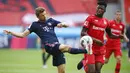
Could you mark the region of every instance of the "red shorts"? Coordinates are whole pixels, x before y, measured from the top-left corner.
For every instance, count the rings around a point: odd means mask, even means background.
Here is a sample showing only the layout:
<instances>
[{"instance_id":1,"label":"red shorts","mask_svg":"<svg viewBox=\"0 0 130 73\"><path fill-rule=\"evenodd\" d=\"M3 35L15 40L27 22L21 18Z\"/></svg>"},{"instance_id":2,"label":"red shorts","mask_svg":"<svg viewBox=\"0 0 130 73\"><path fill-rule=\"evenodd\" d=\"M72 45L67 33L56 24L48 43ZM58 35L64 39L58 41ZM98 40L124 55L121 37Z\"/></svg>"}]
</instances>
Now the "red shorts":
<instances>
[{"instance_id":1,"label":"red shorts","mask_svg":"<svg viewBox=\"0 0 130 73\"><path fill-rule=\"evenodd\" d=\"M88 66L86 65L91 64L99 63L99 62L103 64L104 64L105 58L105 54L96 55L92 54L93 55L87 55L86 53L84 60L82 61L84 69L86 73L88 72Z\"/></svg>"},{"instance_id":2,"label":"red shorts","mask_svg":"<svg viewBox=\"0 0 130 73\"><path fill-rule=\"evenodd\" d=\"M120 56L122 56L122 52L120 48L121 47L113 48L107 48L106 46L106 52L105 57L109 59L113 51L115 57Z\"/></svg>"},{"instance_id":3,"label":"red shorts","mask_svg":"<svg viewBox=\"0 0 130 73\"><path fill-rule=\"evenodd\" d=\"M83 62L84 66L86 66L86 64L94 64L99 62L103 64L104 64L105 58L105 54L96 55L92 54L93 55L85 55L88 57L84 59Z\"/></svg>"}]
</instances>

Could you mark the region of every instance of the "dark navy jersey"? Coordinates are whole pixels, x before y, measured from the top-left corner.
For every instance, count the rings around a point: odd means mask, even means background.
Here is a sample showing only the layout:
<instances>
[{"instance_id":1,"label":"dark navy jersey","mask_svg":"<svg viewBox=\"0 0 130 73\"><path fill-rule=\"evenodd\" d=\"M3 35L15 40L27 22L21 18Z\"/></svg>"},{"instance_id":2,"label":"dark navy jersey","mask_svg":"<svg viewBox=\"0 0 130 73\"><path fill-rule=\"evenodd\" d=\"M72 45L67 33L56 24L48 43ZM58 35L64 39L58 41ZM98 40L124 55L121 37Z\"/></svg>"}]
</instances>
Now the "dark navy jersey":
<instances>
[{"instance_id":1,"label":"dark navy jersey","mask_svg":"<svg viewBox=\"0 0 130 73\"><path fill-rule=\"evenodd\" d=\"M54 18L50 18L48 19L44 22L37 21L32 23L28 28L28 29L30 32L30 33L34 32L35 33L40 37L41 41L43 44L46 43L51 43L58 42L58 40L54 30L54 27L57 26L58 23L62 23L58 21L53 19Z\"/></svg>"}]
</instances>

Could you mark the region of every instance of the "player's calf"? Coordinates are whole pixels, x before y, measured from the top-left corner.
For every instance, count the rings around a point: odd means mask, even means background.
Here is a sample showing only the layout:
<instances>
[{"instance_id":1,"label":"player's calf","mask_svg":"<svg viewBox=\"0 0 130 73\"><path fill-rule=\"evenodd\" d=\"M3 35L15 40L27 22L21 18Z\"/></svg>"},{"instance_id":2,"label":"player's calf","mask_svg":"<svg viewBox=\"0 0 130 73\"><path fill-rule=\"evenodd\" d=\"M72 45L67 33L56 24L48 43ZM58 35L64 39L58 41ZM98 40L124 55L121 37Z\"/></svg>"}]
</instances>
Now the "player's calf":
<instances>
[{"instance_id":1,"label":"player's calf","mask_svg":"<svg viewBox=\"0 0 130 73\"><path fill-rule=\"evenodd\" d=\"M115 69L115 73L119 73L120 72L121 64L121 56L117 56L116 59L117 61Z\"/></svg>"},{"instance_id":2,"label":"player's calf","mask_svg":"<svg viewBox=\"0 0 130 73\"><path fill-rule=\"evenodd\" d=\"M69 52L71 54L80 54L87 53L87 50L85 49L73 48L69 47L71 46L61 44L59 47L59 50L62 52Z\"/></svg>"}]
</instances>

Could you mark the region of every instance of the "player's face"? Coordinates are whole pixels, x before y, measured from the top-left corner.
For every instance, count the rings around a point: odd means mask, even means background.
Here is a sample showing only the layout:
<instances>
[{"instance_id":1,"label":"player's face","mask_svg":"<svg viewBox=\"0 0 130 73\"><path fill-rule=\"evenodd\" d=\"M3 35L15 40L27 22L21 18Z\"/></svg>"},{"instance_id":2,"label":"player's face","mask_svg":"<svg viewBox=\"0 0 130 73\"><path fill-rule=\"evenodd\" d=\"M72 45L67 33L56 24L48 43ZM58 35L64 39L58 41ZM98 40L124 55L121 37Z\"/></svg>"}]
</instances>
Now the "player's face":
<instances>
[{"instance_id":1,"label":"player's face","mask_svg":"<svg viewBox=\"0 0 130 73\"><path fill-rule=\"evenodd\" d=\"M99 15L103 15L105 12L105 6L103 5L98 5L97 7L96 14Z\"/></svg>"},{"instance_id":2,"label":"player's face","mask_svg":"<svg viewBox=\"0 0 130 73\"><path fill-rule=\"evenodd\" d=\"M41 21L45 21L47 16L47 14L45 10L44 12L40 13L38 17L39 20Z\"/></svg>"},{"instance_id":3,"label":"player's face","mask_svg":"<svg viewBox=\"0 0 130 73\"><path fill-rule=\"evenodd\" d=\"M121 18L121 13L120 12L116 12L115 16L116 20L119 20L120 22Z\"/></svg>"}]
</instances>

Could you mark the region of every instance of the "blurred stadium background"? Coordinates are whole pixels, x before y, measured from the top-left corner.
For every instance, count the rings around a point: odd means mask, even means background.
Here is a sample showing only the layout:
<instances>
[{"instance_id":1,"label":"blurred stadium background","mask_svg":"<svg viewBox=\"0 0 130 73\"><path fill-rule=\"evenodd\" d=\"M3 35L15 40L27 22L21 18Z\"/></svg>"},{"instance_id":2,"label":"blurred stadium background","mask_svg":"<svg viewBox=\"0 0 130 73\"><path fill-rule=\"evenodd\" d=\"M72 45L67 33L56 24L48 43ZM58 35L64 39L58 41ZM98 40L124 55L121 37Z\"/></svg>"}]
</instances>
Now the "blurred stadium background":
<instances>
[{"instance_id":1,"label":"blurred stadium background","mask_svg":"<svg viewBox=\"0 0 130 73\"><path fill-rule=\"evenodd\" d=\"M39 6L45 7L51 16L55 19L68 23L70 26L69 28L61 29L56 28L56 33L60 42L66 44L70 45L74 47L79 47L79 40L80 36L81 28L86 17L91 14L94 14L95 12L97 0L0 0L0 73L56 73L56 68L51 65L51 59L47 62L48 66L48 68L46 69L42 69L42 61L41 52L39 44L40 44L38 40L37 39L38 37L33 33L31 34L27 37L20 39L22 38L17 38L10 35L7 35L3 34L3 30L6 29L17 32L21 32L25 30L32 22L37 20L34 13L34 9ZM114 12L117 10L121 10L122 14L122 18L123 24L124 22L126 26L130 25L130 0L107 0L108 4L107 11L104 16L109 19L109 20L114 18ZM84 73L84 71L82 70L79 71L75 69L78 62L82 57L82 55L77 55L73 56L68 54L66 54L67 62L66 69L67 73ZM127 60L127 50L126 43L122 41L123 58L122 65L121 73L130 73L130 64ZM102 73L114 73L115 61L113 57L112 57L109 63L103 67Z\"/></svg>"}]
</instances>

